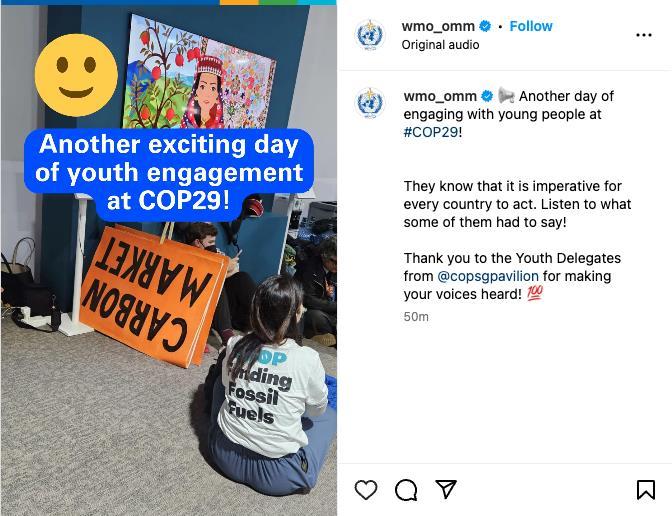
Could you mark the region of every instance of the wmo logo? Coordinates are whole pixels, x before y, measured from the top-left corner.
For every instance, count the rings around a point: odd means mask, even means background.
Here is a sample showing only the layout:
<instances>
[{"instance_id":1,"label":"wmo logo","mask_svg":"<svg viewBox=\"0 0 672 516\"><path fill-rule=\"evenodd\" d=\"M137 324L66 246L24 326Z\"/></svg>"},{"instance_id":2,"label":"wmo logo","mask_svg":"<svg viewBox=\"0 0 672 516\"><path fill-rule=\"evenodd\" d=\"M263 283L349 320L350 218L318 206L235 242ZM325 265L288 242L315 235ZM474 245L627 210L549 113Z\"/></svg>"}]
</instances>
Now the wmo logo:
<instances>
[{"instance_id":1,"label":"wmo logo","mask_svg":"<svg viewBox=\"0 0 672 516\"><path fill-rule=\"evenodd\" d=\"M365 118L374 118L381 114L384 107L384 99L381 93L372 88L367 88L361 91L360 91L356 98L356 104L359 111Z\"/></svg>"},{"instance_id":2,"label":"wmo logo","mask_svg":"<svg viewBox=\"0 0 672 516\"><path fill-rule=\"evenodd\" d=\"M370 19L359 24L356 31L356 36L358 41L363 48L367 50L374 50L380 46L384 39L384 31L383 26Z\"/></svg>"}]
</instances>

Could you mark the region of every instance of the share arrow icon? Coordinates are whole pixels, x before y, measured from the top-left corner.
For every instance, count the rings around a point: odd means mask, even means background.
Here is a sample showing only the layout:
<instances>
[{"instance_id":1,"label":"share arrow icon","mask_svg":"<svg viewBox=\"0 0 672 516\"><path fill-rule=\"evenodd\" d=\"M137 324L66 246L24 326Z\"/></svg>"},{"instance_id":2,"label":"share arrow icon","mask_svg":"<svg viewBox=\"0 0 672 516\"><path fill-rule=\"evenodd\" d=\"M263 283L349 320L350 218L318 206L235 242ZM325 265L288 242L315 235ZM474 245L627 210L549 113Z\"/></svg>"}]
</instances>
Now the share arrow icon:
<instances>
[{"instance_id":1,"label":"share arrow icon","mask_svg":"<svg viewBox=\"0 0 672 516\"><path fill-rule=\"evenodd\" d=\"M435 481L441 488L443 493L444 499L447 499L448 497L451 493L457 481L455 480L435 480Z\"/></svg>"}]
</instances>

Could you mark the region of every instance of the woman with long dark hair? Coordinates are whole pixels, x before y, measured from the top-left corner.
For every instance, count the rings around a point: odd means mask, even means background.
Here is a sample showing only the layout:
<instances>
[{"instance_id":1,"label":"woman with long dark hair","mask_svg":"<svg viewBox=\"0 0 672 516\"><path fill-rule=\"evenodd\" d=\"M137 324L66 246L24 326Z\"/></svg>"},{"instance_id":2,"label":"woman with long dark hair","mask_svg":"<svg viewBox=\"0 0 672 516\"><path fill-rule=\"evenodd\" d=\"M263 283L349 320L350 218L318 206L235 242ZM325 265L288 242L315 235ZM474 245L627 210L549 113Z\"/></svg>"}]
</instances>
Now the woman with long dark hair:
<instances>
[{"instance_id":1,"label":"woman with long dark hair","mask_svg":"<svg viewBox=\"0 0 672 516\"><path fill-rule=\"evenodd\" d=\"M222 62L218 57L204 55L198 61L191 93L181 123L181 128L206 128L210 129L223 128L223 113L224 99L222 89Z\"/></svg>"},{"instance_id":2,"label":"woman with long dark hair","mask_svg":"<svg viewBox=\"0 0 672 516\"><path fill-rule=\"evenodd\" d=\"M299 322L304 310L302 305L303 293L299 283L290 277L273 276L259 285L253 297L250 320L252 332L241 338L232 338L227 345L220 378L215 383L212 406L209 445L213 459L224 475L234 481L244 483L264 494L283 495L308 491L314 486L336 430L336 414L327 404L327 391L324 368L316 351L300 345L301 337Z\"/></svg>"}]
</instances>

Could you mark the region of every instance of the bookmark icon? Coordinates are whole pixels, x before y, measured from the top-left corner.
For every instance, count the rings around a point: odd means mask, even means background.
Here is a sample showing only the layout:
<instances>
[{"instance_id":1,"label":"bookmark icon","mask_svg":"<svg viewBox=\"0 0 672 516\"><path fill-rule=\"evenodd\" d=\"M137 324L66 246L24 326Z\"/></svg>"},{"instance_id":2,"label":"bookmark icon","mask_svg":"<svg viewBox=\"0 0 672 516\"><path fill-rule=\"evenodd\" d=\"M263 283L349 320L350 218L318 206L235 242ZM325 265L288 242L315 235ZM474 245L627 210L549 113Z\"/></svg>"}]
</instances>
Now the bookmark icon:
<instances>
[{"instance_id":1,"label":"bookmark icon","mask_svg":"<svg viewBox=\"0 0 672 516\"><path fill-rule=\"evenodd\" d=\"M655 500L655 480L637 480L637 500L639 500L646 496L652 500Z\"/></svg>"}]
</instances>

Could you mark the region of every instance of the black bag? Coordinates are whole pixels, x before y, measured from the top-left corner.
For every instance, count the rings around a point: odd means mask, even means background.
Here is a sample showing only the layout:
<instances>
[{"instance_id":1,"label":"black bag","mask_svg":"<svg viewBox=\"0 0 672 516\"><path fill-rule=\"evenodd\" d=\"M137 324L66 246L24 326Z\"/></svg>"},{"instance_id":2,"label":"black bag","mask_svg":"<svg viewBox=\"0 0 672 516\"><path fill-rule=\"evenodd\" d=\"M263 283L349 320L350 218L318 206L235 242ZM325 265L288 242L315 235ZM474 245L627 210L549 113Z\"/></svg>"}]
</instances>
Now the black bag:
<instances>
[{"instance_id":1,"label":"black bag","mask_svg":"<svg viewBox=\"0 0 672 516\"><path fill-rule=\"evenodd\" d=\"M35 283L30 266L16 262L18 250L22 242L26 242L30 248L30 253L26 259L27 263L35 251L35 241L28 236L18 241L13 252L12 263L8 262L6 258L2 253L2 301L14 307L29 307L31 311L31 316L51 316L53 322L57 316L60 326L60 313L55 295L47 286ZM33 326L22 324L31 328Z\"/></svg>"},{"instance_id":2,"label":"black bag","mask_svg":"<svg viewBox=\"0 0 672 516\"><path fill-rule=\"evenodd\" d=\"M20 246L24 241L29 245L30 251L25 263L28 263L35 250L35 243L33 239L29 237L25 237L18 241L14 249L11 263L7 261L6 257L2 253L1 275L2 289L2 302L14 306L28 306L23 303L23 292L26 285L34 284L33 276L30 267L26 264L17 263L17 254Z\"/></svg>"},{"instance_id":3,"label":"black bag","mask_svg":"<svg viewBox=\"0 0 672 516\"><path fill-rule=\"evenodd\" d=\"M58 308L56 301L55 296L49 288L44 285L36 283L28 284L23 286L21 305L18 306L25 306L30 307L31 312L31 316L48 316L52 314L52 309Z\"/></svg>"}]
</instances>

